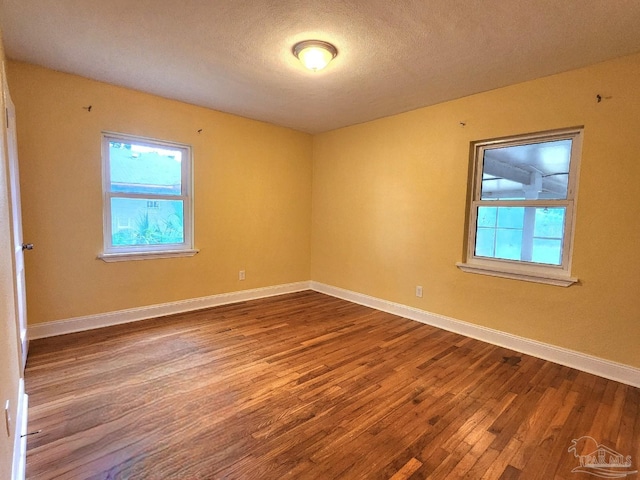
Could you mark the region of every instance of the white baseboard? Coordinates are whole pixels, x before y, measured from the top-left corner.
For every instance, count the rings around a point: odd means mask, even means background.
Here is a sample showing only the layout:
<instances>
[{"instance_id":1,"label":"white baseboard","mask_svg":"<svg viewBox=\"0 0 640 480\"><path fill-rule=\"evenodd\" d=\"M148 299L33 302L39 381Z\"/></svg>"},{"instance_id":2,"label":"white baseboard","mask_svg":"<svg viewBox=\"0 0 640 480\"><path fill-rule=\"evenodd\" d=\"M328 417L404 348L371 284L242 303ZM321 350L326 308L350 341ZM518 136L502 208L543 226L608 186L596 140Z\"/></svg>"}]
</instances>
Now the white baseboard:
<instances>
[{"instance_id":1,"label":"white baseboard","mask_svg":"<svg viewBox=\"0 0 640 480\"><path fill-rule=\"evenodd\" d=\"M173 302L86 316L30 325L27 330L29 339L43 338L127 323L163 316L197 310L234 303L290 293L309 290L310 281L300 282L233 292Z\"/></svg>"},{"instance_id":2,"label":"white baseboard","mask_svg":"<svg viewBox=\"0 0 640 480\"><path fill-rule=\"evenodd\" d=\"M571 350L544 343L433 313L351 291L312 281L311 289L319 292L406 318L512 350L573 368L599 376L636 387L640 387L640 369Z\"/></svg>"},{"instance_id":3,"label":"white baseboard","mask_svg":"<svg viewBox=\"0 0 640 480\"><path fill-rule=\"evenodd\" d=\"M13 455L12 475L11 480L25 480L26 470L26 454L28 406L28 397L25 393L24 386L24 381L21 377L19 384L18 401L15 428L16 428L15 435Z\"/></svg>"},{"instance_id":4,"label":"white baseboard","mask_svg":"<svg viewBox=\"0 0 640 480\"><path fill-rule=\"evenodd\" d=\"M439 328L576 369L640 388L640 369L571 350L518 336L389 301L313 281L294 283L228 293L174 302L37 324L29 326L29 339L36 339L99 328L179 313L306 290L310 289L352 302L397 315Z\"/></svg>"}]
</instances>

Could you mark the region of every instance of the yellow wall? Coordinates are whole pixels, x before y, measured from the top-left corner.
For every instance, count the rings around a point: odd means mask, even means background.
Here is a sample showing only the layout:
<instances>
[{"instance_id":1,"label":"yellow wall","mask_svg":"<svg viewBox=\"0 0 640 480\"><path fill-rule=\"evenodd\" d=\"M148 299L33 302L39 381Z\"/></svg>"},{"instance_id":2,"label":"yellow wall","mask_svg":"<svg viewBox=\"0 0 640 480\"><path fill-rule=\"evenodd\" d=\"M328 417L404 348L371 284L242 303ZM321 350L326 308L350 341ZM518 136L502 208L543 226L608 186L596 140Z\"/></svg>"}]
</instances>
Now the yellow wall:
<instances>
[{"instance_id":1,"label":"yellow wall","mask_svg":"<svg viewBox=\"0 0 640 480\"><path fill-rule=\"evenodd\" d=\"M17 416L17 409L20 374L18 356L18 340L16 324L13 278L13 261L12 256L8 183L7 145L5 116L3 113L0 126L3 132L0 136L0 403L0 472L0 478L5 479L11 478L11 472L16 429L15 420ZM10 436L6 436L4 416L5 401L10 400L10 412L13 422ZM0 37L0 63L5 60L2 42ZM0 95L0 111L4 112L4 97Z\"/></svg>"},{"instance_id":2,"label":"yellow wall","mask_svg":"<svg viewBox=\"0 0 640 480\"><path fill-rule=\"evenodd\" d=\"M314 136L311 279L503 331L634 366L640 368L640 201L637 197L640 163L640 54L585 68ZM462 260L470 147L471 141L581 125L585 128L579 188L572 274L580 279L580 284L565 288L460 272L455 263ZM424 286L424 298L415 298L415 285ZM612 98L596 103L596 94Z\"/></svg>"},{"instance_id":3,"label":"yellow wall","mask_svg":"<svg viewBox=\"0 0 640 480\"><path fill-rule=\"evenodd\" d=\"M311 137L301 133L21 63L10 63L9 78L17 113L22 182L25 238L37 244L27 261L30 324L220 293L311 279L640 368L640 297L638 291L640 273L640 204L633 196L640 173L640 88L640 54ZM568 288L462 273L454 264L462 260L470 141L567 127L585 125L572 272L581 282ZM100 132L105 129L193 144L195 156L196 247L202 249L197 257L107 264L95 259L102 245ZM416 284L425 287L422 300L413 296ZM247 269L246 282L236 280L240 268ZM608 98L597 104L596 93ZM91 113L81 108L92 104Z\"/></svg>"},{"instance_id":4,"label":"yellow wall","mask_svg":"<svg viewBox=\"0 0 640 480\"><path fill-rule=\"evenodd\" d=\"M30 65L11 61L8 74L17 117L25 239L36 246L27 256L26 263L29 324L39 323L254 288L310 280L310 207L311 203L312 137L306 134ZM107 263L96 259L102 248L101 131L114 131L193 145L195 186L195 247L201 250L195 257ZM238 270L246 269L246 281L238 281ZM92 105L90 112L82 108Z\"/></svg>"}]
</instances>

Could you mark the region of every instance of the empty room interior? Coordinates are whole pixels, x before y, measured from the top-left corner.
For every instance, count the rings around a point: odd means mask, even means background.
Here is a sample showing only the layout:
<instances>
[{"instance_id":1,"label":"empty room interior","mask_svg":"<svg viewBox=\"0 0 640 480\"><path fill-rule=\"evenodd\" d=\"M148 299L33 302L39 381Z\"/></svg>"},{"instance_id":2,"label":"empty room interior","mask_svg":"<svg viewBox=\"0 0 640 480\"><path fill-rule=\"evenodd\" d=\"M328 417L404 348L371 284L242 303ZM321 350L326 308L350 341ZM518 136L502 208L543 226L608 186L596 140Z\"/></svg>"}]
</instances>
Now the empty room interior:
<instances>
[{"instance_id":1,"label":"empty room interior","mask_svg":"<svg viewBox=\"0 0 640 480\"><path fill-rule=\"evenodd\" d=\"M2 98L0 192L0 479L535 479L638 478L640 451L640 201L635 197L640 171L640 2L619 0L547 1L379 0L254 2L7 0L0 2Z\"/></svg>"}]
</instances>

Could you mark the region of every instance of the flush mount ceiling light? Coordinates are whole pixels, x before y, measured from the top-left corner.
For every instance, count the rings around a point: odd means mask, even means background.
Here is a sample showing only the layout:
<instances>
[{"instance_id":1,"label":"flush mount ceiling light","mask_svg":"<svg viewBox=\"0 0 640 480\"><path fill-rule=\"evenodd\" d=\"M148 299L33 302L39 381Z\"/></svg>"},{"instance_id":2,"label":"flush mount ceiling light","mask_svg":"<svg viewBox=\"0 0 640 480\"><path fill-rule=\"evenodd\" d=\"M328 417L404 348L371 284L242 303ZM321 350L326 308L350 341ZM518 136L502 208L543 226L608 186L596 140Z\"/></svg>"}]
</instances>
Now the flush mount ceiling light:
<instances>
[{"instance_id":1,"label":"flush mount ceiling light","mask_svg":"<svg viewBox=\"0 0 640 480\"><path fill-rule=\"evenodd\" d=\"M293 53L302 63L306 68L313 71L317 71L325 68L332 59L335 58L338 53L336 47L331 44L330 43L318 40L307 40L298 43L293 46Z\"/></svg>"}]
</instances>

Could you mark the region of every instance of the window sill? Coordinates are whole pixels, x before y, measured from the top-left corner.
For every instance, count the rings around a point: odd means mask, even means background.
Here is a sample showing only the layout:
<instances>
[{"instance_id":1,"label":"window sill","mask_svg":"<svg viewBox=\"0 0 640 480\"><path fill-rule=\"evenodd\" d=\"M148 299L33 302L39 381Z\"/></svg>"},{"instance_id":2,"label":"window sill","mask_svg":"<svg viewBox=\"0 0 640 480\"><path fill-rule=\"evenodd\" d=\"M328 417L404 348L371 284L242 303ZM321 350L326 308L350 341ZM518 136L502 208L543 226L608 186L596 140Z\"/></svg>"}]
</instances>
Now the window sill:
<instances>
[{"instance_id":1,"label":"window sill","mask_svg":"<svg viewBox=\"0 0 640 480\"><path fill-rule=\"evenodd\" d=\"M540 283L558 286L567 287L578 282L578 279L573 277L534 272L526 272L511 270L484 265L475 265L459 262L455 265L460 269L465 272L499 277L532 282Z\"/></svg>"},{"instance_id":2,"label":"window sill","mask_svg":"<svg viewBox=\"0 0 640 480\"><path fill-rule=\"evenodd\" d=\"M116 253L100 253L97 258L107 263L127 261L146 260L163 258L190 257L195 255L200 251L196 249L192 249L188 250L161 251L153 252L138 252Z\"/></svg>"}]
</instances>

